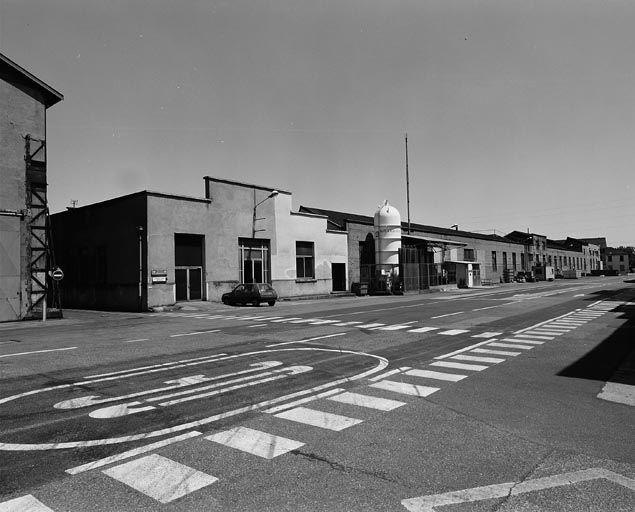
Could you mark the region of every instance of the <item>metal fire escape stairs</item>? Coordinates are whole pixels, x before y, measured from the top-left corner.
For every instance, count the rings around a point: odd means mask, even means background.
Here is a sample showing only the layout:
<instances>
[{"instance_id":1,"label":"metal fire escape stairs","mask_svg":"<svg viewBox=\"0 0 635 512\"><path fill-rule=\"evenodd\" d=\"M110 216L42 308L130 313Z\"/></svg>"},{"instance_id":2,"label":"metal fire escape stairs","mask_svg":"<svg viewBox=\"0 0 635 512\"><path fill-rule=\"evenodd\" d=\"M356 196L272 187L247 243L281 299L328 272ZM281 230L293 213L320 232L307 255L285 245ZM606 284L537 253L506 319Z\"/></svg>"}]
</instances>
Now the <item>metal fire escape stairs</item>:
<instances>
[{"instance_id":1,"label":"metal fire escape stairs","mask_svg":"<svg viewBox=\"0 0 635 512\"><path fill-rule=\"evenodd\" d=\"M26 318L46 318L46 316L61 316L59 287L57 282L52 280L49 275L49 270L55 267L55 263L50 232L50 224L47 197L46 162L46 141L25 135L26 190L26 245L28 268L30 278L27 283L27 296L28 304Z\"/></svg>"}]
</instances>

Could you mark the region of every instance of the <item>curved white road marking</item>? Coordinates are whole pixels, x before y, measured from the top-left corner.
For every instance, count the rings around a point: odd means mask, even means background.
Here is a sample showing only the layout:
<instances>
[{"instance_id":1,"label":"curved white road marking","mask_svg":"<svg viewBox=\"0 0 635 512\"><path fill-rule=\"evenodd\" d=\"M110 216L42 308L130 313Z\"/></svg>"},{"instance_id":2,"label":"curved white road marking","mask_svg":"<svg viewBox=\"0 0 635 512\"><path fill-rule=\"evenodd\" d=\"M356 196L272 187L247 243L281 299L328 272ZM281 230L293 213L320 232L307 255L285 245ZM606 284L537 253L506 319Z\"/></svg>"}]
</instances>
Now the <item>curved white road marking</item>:
<instances>
[{"instance_id":1,"label":"curved white road marking","mask_svg":"<svg viewBox=\"0 0 635 512\"><path fill-rule=\"evenodd\" d=\"M206 417L201 419L153 431L119 437L54 443L0 443L0 450L9 451L28 451L79 448L116 444L141 440L172 434L204 425L246 412L257 410L301 396L306 395L353 381L359 380L384 370L389 364L387 359L381 356L367 353L347 350L310 347L288 348L263 350L229 356L222 359L228 359L244 357L255 355L285 352L330 352L340 354L347 354L373 358L378 361L376 366L359 374L334 380L324 384L258 403ZM35 390L8 397L0 400L0 404L15 400L23 397L45 392L74 386L74 383Z\"/></svg>"}]
</instances>

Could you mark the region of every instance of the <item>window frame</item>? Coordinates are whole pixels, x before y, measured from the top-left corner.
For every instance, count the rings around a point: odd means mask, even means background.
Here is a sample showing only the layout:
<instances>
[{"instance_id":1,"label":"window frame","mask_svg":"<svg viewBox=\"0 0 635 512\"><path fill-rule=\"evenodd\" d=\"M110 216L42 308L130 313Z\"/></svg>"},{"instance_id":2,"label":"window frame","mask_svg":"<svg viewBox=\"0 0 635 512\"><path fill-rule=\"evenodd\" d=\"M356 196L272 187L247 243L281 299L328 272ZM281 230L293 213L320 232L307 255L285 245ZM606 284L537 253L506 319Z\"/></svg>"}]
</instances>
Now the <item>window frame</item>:
<instances>
[{"instance_id":1,"label":"window frame","mask_svg":"<svg viewBox=\"0 0 635 512\"><path fill-rule=\"evenodd\" d=\"M315 243L312 241L308 241L296 240L296 279L303 281L311 281L315 280ZM310 254L301 254L305 249L308 253L310 249Z\"/></svg>"}]
</instances>

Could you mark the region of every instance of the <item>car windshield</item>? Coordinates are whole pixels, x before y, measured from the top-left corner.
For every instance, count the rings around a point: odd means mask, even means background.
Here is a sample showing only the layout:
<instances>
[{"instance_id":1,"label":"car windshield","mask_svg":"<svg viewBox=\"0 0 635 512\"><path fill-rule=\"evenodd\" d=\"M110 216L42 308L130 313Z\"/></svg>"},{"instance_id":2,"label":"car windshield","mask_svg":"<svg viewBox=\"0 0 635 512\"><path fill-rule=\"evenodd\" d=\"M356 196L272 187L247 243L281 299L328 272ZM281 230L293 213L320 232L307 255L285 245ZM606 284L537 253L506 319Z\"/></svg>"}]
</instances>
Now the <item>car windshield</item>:
<instances>
[{"instance_id":1,"label":"car windshield","mask_svg":"<svg viewBox=\"0 0 635 512\"><path fill-rule=\"evenodd\" d=\"M269 284L265 283L261 283L257 285L257 286L260 291L272 291L272 287Z\"/></svg>"}]
</instances>

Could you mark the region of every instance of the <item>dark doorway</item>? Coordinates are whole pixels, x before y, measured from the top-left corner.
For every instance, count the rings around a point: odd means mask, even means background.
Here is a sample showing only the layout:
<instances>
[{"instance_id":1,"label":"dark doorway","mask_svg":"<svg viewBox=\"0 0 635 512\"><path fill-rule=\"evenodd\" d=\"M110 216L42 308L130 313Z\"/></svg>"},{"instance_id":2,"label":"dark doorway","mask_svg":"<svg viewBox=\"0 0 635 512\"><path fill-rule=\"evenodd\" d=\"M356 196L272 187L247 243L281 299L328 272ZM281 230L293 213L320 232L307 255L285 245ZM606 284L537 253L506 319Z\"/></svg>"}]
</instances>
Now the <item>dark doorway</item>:
<instances>
[{"instance_id":1,"label":"dark doorway","mask_svg":"<svg viewBox=\"0 0 635 512\"><path fill-rule=\"evenodd\" d=\"M175 275L176 297L176 301L195 300L200 300L204 299L203 285L204 267L204 235L180 234L175 234Z\"/></svg>"},{"instance_id":2,"label":"dark doorway","mask_svg":"<svg viewBox=\"0 0 635 512\"><path fill-rule=\"evenodd\" d=\"M332 277L333 291L346 291L346 265L343 263L332 263Z\"/></svg>"}]
</instances>

